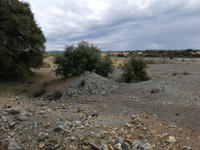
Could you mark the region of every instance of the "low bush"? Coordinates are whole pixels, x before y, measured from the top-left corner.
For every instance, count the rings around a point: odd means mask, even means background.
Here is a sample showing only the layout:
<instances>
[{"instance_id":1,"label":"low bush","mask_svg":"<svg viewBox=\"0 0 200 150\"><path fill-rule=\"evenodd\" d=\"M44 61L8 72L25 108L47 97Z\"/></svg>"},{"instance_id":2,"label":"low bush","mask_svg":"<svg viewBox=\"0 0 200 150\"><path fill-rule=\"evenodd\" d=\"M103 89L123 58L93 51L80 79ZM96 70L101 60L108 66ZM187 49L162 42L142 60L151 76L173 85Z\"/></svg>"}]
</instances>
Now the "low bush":
<instances>
[{"instance_id":1,"label":"low bush","mask_svg":"<svg viewBox=\"0 0 200 150\"><path fill-rule=\"evenodd\" d=\"M46 92L46 90L42 88L43 89L39 89L35 91L32 93L33 97L38 97L43 96Z\"/></svg>"},{"instance_id":2,"label":"low bush","mask_svg":"<svg viewBox=\"0 0 200 150\"><path fill-rule=\"evenodd\" d=\"M61 91L56 90L53 95L53 97L55 100L58 99L62 97L62 95Z\"/></svg>"},{"instance_id":3,"label":"low bush","mask_svg":"<svg viewBox=\"0 0 200 150\"><path fill-rule=\"evenodd\" d=\"M149 78L146 71L147 66L146 61L140 58L137 58L133 56L129 61L125 62L124 63L121 67L122 71L123 71L122 78L125 82L129 83L132 82L148 80Z\"/></svg>"}]
</instances>

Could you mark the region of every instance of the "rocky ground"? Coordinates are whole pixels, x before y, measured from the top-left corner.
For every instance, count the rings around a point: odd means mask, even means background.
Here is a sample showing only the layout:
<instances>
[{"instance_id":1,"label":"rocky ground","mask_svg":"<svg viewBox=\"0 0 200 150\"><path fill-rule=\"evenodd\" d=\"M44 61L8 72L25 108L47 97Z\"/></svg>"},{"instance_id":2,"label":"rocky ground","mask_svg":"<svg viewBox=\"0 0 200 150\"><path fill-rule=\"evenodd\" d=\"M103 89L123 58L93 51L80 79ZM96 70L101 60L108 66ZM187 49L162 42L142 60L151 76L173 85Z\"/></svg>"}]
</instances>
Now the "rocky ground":
<instances>
[{"instance_id":1,"label":"rocky ground","mask_svg":"<svg viewBox=\"0 0 200 150\"><path fill-rule=\"evenodd\" d=\"M148 68L148 72L152 78L148 81L130 84L125 84L106 79L93 73L86 73L81 76L49 86L52 90L47 93L50 94L57 89L62 92L63 96L57 100L51 99L47 95L37 98L29 98L22 96L15 96L9 93L0 94L0 150L8 149L13 150L23 149L26 150L112 150L200 150L200 75L199 64L163 64L161 65L152 65Z\"/></svg>"}]
</instances>

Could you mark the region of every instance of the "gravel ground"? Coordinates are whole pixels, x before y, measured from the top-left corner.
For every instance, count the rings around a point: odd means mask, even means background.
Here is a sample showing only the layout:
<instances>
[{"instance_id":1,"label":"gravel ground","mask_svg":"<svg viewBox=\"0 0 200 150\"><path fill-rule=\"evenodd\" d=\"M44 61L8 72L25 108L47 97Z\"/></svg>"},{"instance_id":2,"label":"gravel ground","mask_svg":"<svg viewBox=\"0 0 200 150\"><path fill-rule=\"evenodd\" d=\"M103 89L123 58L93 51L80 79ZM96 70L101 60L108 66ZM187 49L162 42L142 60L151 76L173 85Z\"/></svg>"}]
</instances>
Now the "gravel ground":
<instances>
[{"instance_id":1,"label":"gravel ground","mask_svg":"<svg viewBox=\"0 0 200 150\"><path fill-rule=\"evenodd\" d=\"M125 84L117 83L115 87L119 87L106 94L96 94L88 93L84 96L61 98L62 100L48 101L45 97L37 98L28 98L21 96L15 96L8 94L1 94L0 99L0 150L7 149L23 149L27 150L32 149L52 150L50 149L83 150L148 150L152 149L159 150L199 150L200 143L200 75L199 64L174 64L151 65L148 69L148 73L152 78L148 81L130 84ZM51 89L61 89L67 91L66 85L55 86L51 85ZM103 82L107 88L107 80L99 76L99 83ZM78 81L78 77L63 83L74 85L74 80ZM108 81L112 83L117 82Z\"/></svg>"}]
</instances>

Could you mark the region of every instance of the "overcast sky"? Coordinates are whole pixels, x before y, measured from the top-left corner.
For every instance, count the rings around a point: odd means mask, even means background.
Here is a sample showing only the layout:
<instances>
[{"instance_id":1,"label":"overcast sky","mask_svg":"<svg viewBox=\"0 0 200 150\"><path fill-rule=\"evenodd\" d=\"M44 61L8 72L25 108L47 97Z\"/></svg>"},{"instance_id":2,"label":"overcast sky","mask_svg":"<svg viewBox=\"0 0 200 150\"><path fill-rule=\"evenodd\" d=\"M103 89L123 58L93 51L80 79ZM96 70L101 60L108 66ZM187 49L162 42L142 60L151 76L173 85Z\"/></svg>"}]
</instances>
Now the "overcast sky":
<instances>
[{"instance_id":1,"label":"overcast sky","mask_svg":"<svg viewBox=\"0 0 200 150\"><path fill-rule=\"evenodd\" d=\"M97 46L102 50L129 50L160 49L185 49L187 48L200 49L200 0L24 0L31 4L31 8L35 16L36 21L42 29L47 39L47 43L46 44L47 50L64 50L65 45L76 43L82 40L87 40Z\"/></svg>"}]
</instances>

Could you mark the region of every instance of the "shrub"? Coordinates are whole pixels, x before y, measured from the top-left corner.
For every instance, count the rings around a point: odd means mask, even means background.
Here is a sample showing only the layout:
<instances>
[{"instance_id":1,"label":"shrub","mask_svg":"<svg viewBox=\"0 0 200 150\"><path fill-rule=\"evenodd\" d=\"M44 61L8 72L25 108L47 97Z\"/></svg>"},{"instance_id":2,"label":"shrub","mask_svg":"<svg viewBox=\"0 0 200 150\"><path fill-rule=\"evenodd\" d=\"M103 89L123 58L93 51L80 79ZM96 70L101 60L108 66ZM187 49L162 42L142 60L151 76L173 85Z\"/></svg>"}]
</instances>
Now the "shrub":
<instances>
[{"instance_id":1,"label":"shrub","mask_svg":"<svg viewBox=\"0 0 200 150\"><path fill-rule=\"evenodd\" d=\"M33 97L38 97L43 96L46 92L46 90L42 88L43 89L39 89L35 91L32 93Z\"/></svg>"},{"instance_id":2,"label":"shrub","mask_svg":"<svg viewBox=\"0 0 200 150\"><path fill-rule=\"evenodd\" d=\"M103 58L101 57L101 53L100 49L99 49L92 44L90 46L89 43L85 41L81 41L76 48L74 45L67 46L63 54L55 56L55 61L53 62L57 65L57 69L55 71L57 76L58 75L59 75L65 78L76 75L79 75L85 72L86 71L94 72L102 76L107 77L113 70L113 66L112 61L111 61L109 56L107 56Z\"/></svg>"},{"instance_id":3,"label":"shrub","mask_svg":"<svg viewBox=\"0 0 200 150\"><path fill-rule=\"evenodd\" d=\"M100 75L104 77L108 77L110 73L113 73L114 69L113 62L110 58L110 56L108 53L106 57L105 55L104 59L103 57L99 63L99 65L95 72Z\"/></svg>"},{"instance_id":4,"label":"shrub","mask_svg":"<svg viewBox=\"0 0 200 150\"><path fill-rule=\"evenodd\" d=\"M152 60L146 60L146 64L154 64L156 63Z\"/></svg>"},{"instance_id":5,"label":"shrub","mask_svg":"<svg viewBox=\"0 0 200 150\"><path fill-rule=\"evenodd\" d=\"M118 54L117 53L117 57L124 57L126 56L122 53Z\"/></svg>"},{"instance_id":6,"label":"shrub","mask_svg":"<svg viewBox=\"0 0 200 150\"><path fill-rule=\"evenodd\" d=\"M124 63L121 67L123 72L122 77L123 80L128 83L138 81L142 81L147 80L150 78L147 75L146 71L147 65L145 61L146 60L140 59L142 58L137 58L133 56L129 61L125 62Z\"/></svg>"},{"instance_id":7,"label":"shrub","mask_svg":"<svg viewBox=\"0 0 200 150\"><path fill-rule=\"evenodd\" d=\"M54 99L58 99L62 97L62 95L61 91L58 91L58 90L54 92L53 97Z\"/></svg>"},{"instance_id":8,"label":"shrub","mask_svg":"<svg viewBox=\"0 0 200 150\"><path fill-rule=\"evenodd\" d=\"M176 76L177 75L177 71L175 70L172 71L172 76Z\"/></svg>"}]
</instances>

